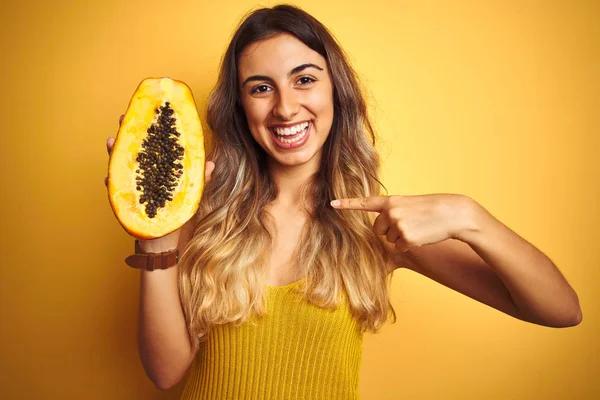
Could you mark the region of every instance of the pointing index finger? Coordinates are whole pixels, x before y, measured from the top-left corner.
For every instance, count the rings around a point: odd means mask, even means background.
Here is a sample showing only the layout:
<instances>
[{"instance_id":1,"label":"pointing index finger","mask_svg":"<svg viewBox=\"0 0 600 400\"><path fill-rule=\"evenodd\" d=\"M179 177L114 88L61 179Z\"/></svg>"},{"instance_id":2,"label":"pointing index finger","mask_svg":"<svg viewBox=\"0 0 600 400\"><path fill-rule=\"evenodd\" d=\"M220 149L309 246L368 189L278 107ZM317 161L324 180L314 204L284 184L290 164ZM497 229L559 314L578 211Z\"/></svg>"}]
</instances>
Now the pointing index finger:
<instances>
[{"instance_id":1,"label":"pointing index finger","mask_svg":"<svg viewBox=\"0 0 600 400\"><path fill-rule=\"evenodd\" d=\"M384 210L387 199L387 196L373 196L369 197L353 198L345 199L341 199L330 202L334 208L341 209L360 210L378 212L380 212Z\"/></svg>"}]
</instances>

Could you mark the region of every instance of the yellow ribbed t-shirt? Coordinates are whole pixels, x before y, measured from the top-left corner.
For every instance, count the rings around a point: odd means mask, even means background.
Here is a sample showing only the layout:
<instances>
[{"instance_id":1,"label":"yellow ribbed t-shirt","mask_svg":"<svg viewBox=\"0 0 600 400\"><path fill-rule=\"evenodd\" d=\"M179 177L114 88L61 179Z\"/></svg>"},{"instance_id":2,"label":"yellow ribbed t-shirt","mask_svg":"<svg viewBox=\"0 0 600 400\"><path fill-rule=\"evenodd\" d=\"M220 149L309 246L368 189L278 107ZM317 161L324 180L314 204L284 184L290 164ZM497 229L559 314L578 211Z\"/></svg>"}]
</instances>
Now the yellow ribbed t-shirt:
<instances>
[{"instance_id":1,"label":"yellow ribbed t-shirt","mask_svg":"<svg viewBox=\"0 0 600 400\"><path fill-rule=\"evenodd\" d=\"M306 280L302 279L286 286L267 286L267 315L257 320L257 326L252 326L248 321L237 328L230 325L220 325L213 327L207 339L203 342L192 365L181 399L186 400L246 399L251 400L335 400L358 399L358 385L363 335L357 322L350 314L347 298L334 312L308 303L296 289Z\"/></svg>"}]
</instances>

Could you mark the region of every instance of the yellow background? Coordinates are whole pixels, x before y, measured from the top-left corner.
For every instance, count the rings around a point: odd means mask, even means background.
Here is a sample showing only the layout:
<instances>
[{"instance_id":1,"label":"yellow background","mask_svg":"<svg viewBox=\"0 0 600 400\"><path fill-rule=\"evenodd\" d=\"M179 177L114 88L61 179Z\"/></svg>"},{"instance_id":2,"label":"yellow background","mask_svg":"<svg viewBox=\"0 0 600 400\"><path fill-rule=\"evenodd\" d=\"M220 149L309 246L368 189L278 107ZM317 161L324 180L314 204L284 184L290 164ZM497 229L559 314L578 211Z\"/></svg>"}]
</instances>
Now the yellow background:
<instances>
[{"instance_id":1,"label":"yellow background","mask_svg":"<svg viewBox=\"0 0 600 400\"><path fill-rule=\"evenodd\" d=\"M369 102L381 140L377 145L385 162L383 181L391 194L462 193L471 196L512 229L538 247L555 262L579 294L584 316L581 326L556 330L519 321L407 270L396 273L393 285L393 303L398 313L398 322L365 339L360 385L361 399L599 399L599 240L600 16L598 1L317 1L296 2L334 31L369 90ZM184 382L166 393L155 388L143 372L136 348L138 273L123 263L134 244L112 215L103 181L107 170L106 137L116 134L117 122L141 78L166 75L189 83L204 121L206 99L215 82L220 58L240 17L258 4L250 1L80 1L4 1L0 12L1 78L0 158L2 179L0 287L1 330L0 398L11 399L177 399Z\"/></svg>"}]
</instances>

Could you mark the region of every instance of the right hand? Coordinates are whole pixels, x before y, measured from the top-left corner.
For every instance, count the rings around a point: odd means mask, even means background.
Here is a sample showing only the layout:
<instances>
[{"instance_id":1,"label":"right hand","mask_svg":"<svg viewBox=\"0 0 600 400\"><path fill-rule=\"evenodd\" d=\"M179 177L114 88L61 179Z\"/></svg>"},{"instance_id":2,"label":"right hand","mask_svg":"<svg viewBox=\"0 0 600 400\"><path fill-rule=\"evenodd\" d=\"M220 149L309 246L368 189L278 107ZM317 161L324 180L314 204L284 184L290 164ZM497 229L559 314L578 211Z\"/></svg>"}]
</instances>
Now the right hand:
<instances>
[{"instance_id":1,"label":"right hand","mask_svg":"<svg viewBox=\"0 0 600 400\"><path fill-rule=\"evenodd\" d=\"M179 237L181 229L180 227L179 229L159 238L147 240L139 240L141 247L146 250L155 247L155 246L160 247L161 243L166 243L176 241ZM207 161L205 167L205 184L209 182L215 167L215 163L212 161ZM110 156L115 140L115 137L108 137L106 143L107 151ZM125 115L121 115L119 119L119 126L120 126ZM108 186L108 177L105 177L104 180L105 186Z\"/></svg>"}]
</instances>

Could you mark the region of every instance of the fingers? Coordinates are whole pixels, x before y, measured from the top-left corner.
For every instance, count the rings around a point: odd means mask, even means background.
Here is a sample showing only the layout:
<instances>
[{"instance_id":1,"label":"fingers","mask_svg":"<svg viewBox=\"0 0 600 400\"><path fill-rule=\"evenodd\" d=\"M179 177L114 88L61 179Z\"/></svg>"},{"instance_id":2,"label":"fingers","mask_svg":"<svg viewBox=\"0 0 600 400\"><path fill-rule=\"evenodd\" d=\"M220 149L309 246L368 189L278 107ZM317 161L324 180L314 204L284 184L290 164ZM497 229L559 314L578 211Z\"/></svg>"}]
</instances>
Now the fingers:
<instances>
[{"instance_id":1,"label":"fingers","mask_svg":"<svg viewBox=\"0 0 600 400\"><path fill-rule=\"evenodd\" d=\"M115 141L115 138L113 137L109 137L108 139L107 137L106 145L108 154L110 155L111 152Z\"/></svg>"},{"instance_id":2,"label":"fingers","mask_svg":"<svg viewBox=\"0 0 600 400\"><path fill-rule=\"evenodd\" d=\"M215 167L215 163L212 161L207 161L205 167L205 184L209 182L212 176L212 172L214 171Z\"/></svg>"},{"instance_id":3,"label":"fingers","mask_svg":"<svg viewBox=\"0 0 600 400\"><path fill-rule=\"evenodd\" d=\"M386 213L382 213L377 216L377 217L374 222L373 227L374 232L378 235L386 235L390 227L390 224L388 219Z\"/></svg>"},{"instance_id":4,"label":"fingers","mask_svg":"<svg viewBox=\"0 0 600 400\"><path fill-rule=\"evenodd\" d=\"M109 137L106 142L107 148L108 153L110 154L115 141L115 138L113 137ZM121 114L119 118L119 126L121 125L124 117L124 114Z\"/></svg>"},{"instance_id":5,"label":"fingers","mask_svg":"<svg viewBox=\"0 0 600 400\"><path fill-rule=\"evenodd\" d=\"M113 137L109 137L106 142L106 146L108 154L110 155L113 147L114 146L115 138ZM119 126L121 125L124 117L124 114L121 114L119 118ZM108 186L108 177L106 177L105 176L104 181L105 186Z\"/></svg>"}]
</instances>

